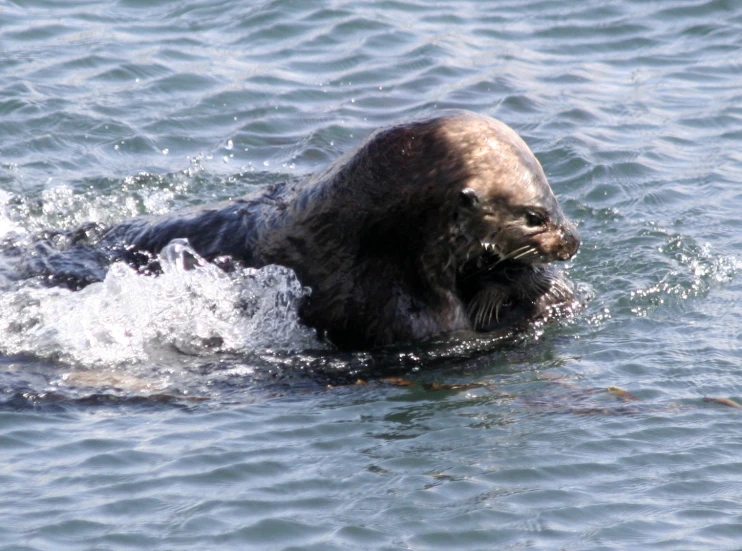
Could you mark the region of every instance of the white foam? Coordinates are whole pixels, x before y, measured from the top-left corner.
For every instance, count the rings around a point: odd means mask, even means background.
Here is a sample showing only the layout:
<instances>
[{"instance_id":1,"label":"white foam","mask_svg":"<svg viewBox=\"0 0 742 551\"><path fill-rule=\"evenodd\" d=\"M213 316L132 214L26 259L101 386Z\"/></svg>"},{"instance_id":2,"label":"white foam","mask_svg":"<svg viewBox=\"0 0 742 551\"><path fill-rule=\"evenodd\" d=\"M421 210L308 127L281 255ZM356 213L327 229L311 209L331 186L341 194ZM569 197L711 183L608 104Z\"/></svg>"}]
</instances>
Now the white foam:
<instances>
[{"instance_id":1,"label":"white foam","mask_svg":"<svg viewBox=\"0 0 742 551\"><path fill-rule=\"evenodd\" d=\"M177 358L184 355L206 356L224 352L242 354L268 349L293 350L320 346L312 331L299 323L297 304L307 293L291 270L280 266L268 266L261 269L241 269L228 273L198 257L185 240L176 240L164 248L160 256L163 273L157 277L145 276L121 262L112 266L103 282L92 284L78 292L57 288L45 288L23 284L0 295L0 349L7 354L28 353L89 366L116 366L125 364L158 361L177 363Z\"/></svg>"}]
</instances>

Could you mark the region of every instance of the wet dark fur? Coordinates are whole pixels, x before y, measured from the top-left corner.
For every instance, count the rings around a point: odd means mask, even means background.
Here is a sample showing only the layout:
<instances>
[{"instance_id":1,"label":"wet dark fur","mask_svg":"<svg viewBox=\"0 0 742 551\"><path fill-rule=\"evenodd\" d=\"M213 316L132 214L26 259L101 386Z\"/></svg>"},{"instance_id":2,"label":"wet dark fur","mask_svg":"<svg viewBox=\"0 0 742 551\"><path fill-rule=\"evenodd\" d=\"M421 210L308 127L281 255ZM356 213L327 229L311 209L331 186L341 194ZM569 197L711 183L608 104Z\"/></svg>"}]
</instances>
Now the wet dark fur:
<instances>
[{"instance_id":1,"label":"wet dark fur","mask_svg":"<svg viewBox=\"0 0 742 551\"><path fill-rule=\"evenodd\" d=\"M568 283L546 263L571 257L580 243L573 226L564 218L536 159L515 133L497 121L466 112L381 130L319 174L302 181L268 186L233 202L193 212L158 218L137 218L105 230L97 229L84 247L93 262L122 260L142 267L174 238L187 238L197 253L212 262L228 257L252 268L274 263L290 267L312 292L299 311L302 319L343 349L363 349L400 342L418 341L453 331L488 330L525 323L544 315L550 305L570 300ZM520 205L543 210L543 228L525 228ZM524 258L503 261L516 245L525 243L533 249Z\"/></svg>"}]
</instances>

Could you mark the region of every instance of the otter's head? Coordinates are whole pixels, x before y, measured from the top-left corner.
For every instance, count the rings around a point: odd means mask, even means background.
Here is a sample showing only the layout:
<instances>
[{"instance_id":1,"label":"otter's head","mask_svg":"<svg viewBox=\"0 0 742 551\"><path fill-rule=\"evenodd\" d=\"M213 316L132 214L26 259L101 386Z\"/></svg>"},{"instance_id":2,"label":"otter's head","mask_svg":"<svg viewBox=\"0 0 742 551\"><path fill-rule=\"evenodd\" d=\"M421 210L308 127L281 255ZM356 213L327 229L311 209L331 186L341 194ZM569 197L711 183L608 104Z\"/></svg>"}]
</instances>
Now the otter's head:
<instances>
[{"instance_id":1,"label":"otter's head","mask_svg":"<svg viewBox=\"0 0 742 551\"><path fill-rule=\"evenodd\" d=\"M550 187L540 164L523 140L508 126L494 119L470 115L451 118L442 129L449 144L460 158L465 167L458 198L457 221L461 233L466 236L467 245L464 256L469 260L482 256L492 258L495 254L499 262L506 261L532 265L570 259L578 250L580 239L575 227L564 215Z\"/></svg>"},{"instance_id":2,"label":"otter's head","mask_svg":"<svg viewBox=\"0 0 742 551\"><path fill-rule=\"evenodd\" d=\"M449 163L459 165L456 183L457 199L453 248L457 263L457 293L465 305L471 322L476 330L486 331L536 317L548 317L547 307L571 301L573 297L571 286L559 273L545 265L553 261L570 259L578 250L580 239L575 227L564 215L547 181L540 164L523 140L510 128L497 120L470 114L463 114L446 119L439 129L450 152Z\"/></svg>"}]
</instances>

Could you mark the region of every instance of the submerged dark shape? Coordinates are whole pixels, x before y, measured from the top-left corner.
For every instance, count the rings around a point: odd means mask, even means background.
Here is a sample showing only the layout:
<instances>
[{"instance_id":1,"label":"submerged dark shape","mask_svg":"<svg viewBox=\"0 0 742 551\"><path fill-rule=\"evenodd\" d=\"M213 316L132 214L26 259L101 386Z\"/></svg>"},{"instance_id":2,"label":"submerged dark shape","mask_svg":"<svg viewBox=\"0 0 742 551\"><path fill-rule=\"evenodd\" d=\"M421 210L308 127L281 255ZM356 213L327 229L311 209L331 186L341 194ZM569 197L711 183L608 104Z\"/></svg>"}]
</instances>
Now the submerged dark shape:
<instances>
[{"instance_id":1,"label":"submerged dark shape","mask_svg":"<svg viewBox=\"0 0 742 551\"><path fill-rule=\"evenodd\" d=\"M301 181L268 186L229 203L163 217L139 217L103 231L87 245L88 257L104 251L108 261L122 260L142 267L173 239L185 237L196 252L211 262L226 257L252 268L276 263L293 269L301 282L313 290L300 309L301 319L342 349L364 349L401 342L418 341L456 331L489 331L520 326L553 316L553 307L572 301L572 287L549 262L572 258L580 244L574 226L564 216L537 159L514 131L495 119L464 111L427 120L380 130L322 172Z\"/></svg>"}]
</instances>

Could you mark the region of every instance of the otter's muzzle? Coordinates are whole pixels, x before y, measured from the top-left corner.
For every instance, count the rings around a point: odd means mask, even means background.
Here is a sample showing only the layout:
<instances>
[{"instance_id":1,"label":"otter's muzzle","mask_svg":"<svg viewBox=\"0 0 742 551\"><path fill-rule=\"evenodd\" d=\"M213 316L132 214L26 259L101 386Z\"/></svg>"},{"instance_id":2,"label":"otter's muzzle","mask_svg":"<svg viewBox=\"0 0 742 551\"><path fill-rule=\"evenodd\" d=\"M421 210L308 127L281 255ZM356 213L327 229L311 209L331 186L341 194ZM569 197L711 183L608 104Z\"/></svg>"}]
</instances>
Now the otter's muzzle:
<instances>
[{"instance_id":1,"label":"otter's muzzle","mask_svg":"<svg viewBox=\"0 0 742 551\"><path fill-rule=\"evenodd\" d=\"M561 243L556 253L558 260L568 260L573 257L579 248L581 240L575 226L570 222L565 222L560 229Z\"/></svg>"}]
</instances>

